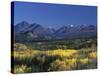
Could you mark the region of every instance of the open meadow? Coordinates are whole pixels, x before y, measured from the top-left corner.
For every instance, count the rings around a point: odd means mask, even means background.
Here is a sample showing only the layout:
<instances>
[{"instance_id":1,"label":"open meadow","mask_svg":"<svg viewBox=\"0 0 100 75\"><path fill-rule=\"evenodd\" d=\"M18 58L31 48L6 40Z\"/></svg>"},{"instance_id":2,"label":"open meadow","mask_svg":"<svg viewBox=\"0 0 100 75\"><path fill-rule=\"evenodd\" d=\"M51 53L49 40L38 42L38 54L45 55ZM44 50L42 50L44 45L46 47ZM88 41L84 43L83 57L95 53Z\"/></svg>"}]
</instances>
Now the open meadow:
<instances>
[{"instance_id":1,"label":"open meadow","mask_svg":"<svg viewBox=\"0 0 100 75\"><path fill-rule=\"evenodd\" d=\"M75 70L88 69L93 69L97 68L97 50L95 44L96 44L94 40L92 40L92 42L88 40L87 42L89 42L85 47L84 43L81 42L77 44L70 44L72 45L71 47L69 46L71 45L65 45L69 43L68 42L69 41L64 41L67 42L67 43L66 44L63 42L62 41L63 45L62 43L61 45L61 40L57 46L57 42L58 43L57 41L54 46L53 42L52 44L49 42L45 42L45 44L42 42L35 43L34 45L32 42L30 46L30 44L26 44L25 46L25 44L17 43L14 44L14 51L12 52L12 56L14 59L14 68L12 69L14 72L15 73L25 73L38 72L42 72L59 71ZM83 44L83 46L81 45L79 48L79 44L82 44ZM68 49L68 46L70 47ZM75 39L74 42L75 43ZM37 48L36 46L37 44ZM76 47L77 45L77 49ZM77 41L78 43L78 40ZM40 45L41 44L43 45ZM32 48L33 47L35 48ZM39 49L41 50L38 50Z\"/></svg>"}]
</instances>

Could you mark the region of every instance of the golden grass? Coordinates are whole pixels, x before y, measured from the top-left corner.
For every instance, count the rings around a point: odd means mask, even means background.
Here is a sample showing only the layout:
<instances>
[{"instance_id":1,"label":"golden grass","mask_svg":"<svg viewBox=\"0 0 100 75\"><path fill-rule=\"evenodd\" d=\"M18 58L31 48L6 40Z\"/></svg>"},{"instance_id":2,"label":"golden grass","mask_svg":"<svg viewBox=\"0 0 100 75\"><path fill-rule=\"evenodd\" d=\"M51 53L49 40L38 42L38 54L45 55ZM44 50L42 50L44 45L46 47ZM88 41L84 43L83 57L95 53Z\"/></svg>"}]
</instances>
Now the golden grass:
<instances>
[{"instance_id":1,"label":"golden grass","mask_svg":"<svg viewBox=\"0 0 100 75\"><path fill-rule=\"evenodd\" d=\"M82 58L81 60L80 58L80 63L83 64L88 64L89 60L88 58Z\"/></svg>"},{"instance_id":2,"label":"golden grass","mask_svg":"<svg viewBox=\"0 0 100 75\"><path fill-rule=\"evenodd\" d=\"M92 52L88 54L89 58L96 59L97 57L97 52Z\"/></svg>"},{"instance_id":3,"label":"golden grass","mask_svg":"<svg viewBox=\"0 0 100 75\"><path fill-rule=\"evenodd\" d=\"M64 49L66 50L60 49L58 49L54 50L49 50L45 51L35 50L22 50L18 51L14 50L14 59L18 61L19 62L20 64L20 62L25 64L23 65L17 66L15 69L15 73L22 73L29 72L34 70L34 67L29 66L25 66L29 63L31 63L35 61L31 61L32 58L34 60L35 57L38 61L35 62L42 62L43 63L48 61L49 63L50 59L46 58L46 56L49 57L51 57L51 60L54 56L54 59L56 55L58 57L51 62L50 63L50 67L46 70L51 71L55 71L68 70L72 70L81 69L85 67L86 68L87 66L92 67L93 65L96 66L95 63L94 64L93 62L89 60L95 59L94 63L95 62L96 62L97 54L96 50L92 52L92 50L90 53L90 49L86 49L88 50L84 49L80 50L70 49ZM93 64L89 66L89 63L93 63ZM36 71L40 70L38 67ZM44 56L41 56L42 55Z\"/></svg>"},{"instance_id":4,"label":"golden grass","mask_svg":"<svg viewBox=\"0 0 100 75\"><path fill-rule=\"evenodd\" d=\"M72 56L76 57L78 54L77 50L66 50L58 49L56 50L52 50L54 51L50 50L45 52L48 56L52 56L57 55L63 57L74 57Z\"/></svg>"},{"instance_id":5,"label":"golden grass","mask_svg":"<svg viewBox=\"0 0 100 75\"><path fill-rule=\"evenodd\" d=\"M58 50L50 50L44 51L34 50L30 50L18 51L14 51L14 56L15 58L18 57L22 58L27 57L33 57L35 55L44 54L48 56L57 56L55 55L62 57L72 58L76 58L78 55L78 51L73 49L71 50L72 49L68 50L56 49Z\"/></svg>"}]
</instances>

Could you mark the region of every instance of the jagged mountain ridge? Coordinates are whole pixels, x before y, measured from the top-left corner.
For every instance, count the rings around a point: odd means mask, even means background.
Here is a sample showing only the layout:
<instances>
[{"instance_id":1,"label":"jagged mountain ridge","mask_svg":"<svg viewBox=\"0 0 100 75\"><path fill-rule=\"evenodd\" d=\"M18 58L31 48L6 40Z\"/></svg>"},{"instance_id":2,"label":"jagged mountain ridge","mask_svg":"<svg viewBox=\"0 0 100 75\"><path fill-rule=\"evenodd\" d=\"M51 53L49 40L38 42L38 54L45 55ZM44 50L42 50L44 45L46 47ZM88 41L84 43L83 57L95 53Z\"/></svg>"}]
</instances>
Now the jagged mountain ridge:
<instances>
[{"instance_id":1,"label":"jagged mountain ridge","mask_svg":"<svg viewBox=\"0 0 100 75\"><path fill-rule=\"evenodd\" d=\"M24 21L22 22L21 22L16 25L15 24L14 30L15 28L15 34L17 35L22 34L20 36L24 35L25 37L26 35L26 39L31 39L29 38L34 39L42 39L40 40L45 39L67 39L71 38L86 37L92 37L96 36L97 29L95 25L84 25L86 26L82 25L78 25L72 26L69 25L63 26L56 30L57 29L51 28L46 28L41 25L36 23L30 24L28 22Z\"/></svg>"},{"instance_id":2,"label":"jagged mountain ridge","mask_svg":"<svg viewBox=\"0 0 100 75\"><path fill-rule=\"evenodd\" d=\"M19 23L14 26L14 29L16 33L19 33L30 25L28 22L24 21L23 21Z\"/></svg>"}]
</instances>

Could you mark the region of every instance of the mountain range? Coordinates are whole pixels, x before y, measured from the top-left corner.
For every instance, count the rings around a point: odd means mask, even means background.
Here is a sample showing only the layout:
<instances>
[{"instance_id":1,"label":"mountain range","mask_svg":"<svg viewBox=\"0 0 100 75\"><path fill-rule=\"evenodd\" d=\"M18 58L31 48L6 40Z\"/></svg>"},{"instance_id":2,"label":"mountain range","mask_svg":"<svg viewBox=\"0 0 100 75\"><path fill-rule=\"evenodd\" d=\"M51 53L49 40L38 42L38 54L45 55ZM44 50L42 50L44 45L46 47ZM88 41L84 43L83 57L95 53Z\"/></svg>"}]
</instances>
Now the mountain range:
<instances>
[{"instance_id":1,"label":"mountain range","mask_svg":"<svg viewBox=\"0 0 100 75\"><path fill-rule=\"evenodd\" d=\"M67 25L63 26L58 29L52 28L48 28L44 27L40 24L35 23L31 24L27 23L29 22L24 21L19 23L15 25L14 24L14 28L15 38L18 40L39 40L37 39L42 40L43 40L47 39L45 40L54 39L65 39L80 38L85 38L92 37L96 37L97 33L97 29L96 25L72 25L74 26L70 25Z\"/></svg>"}]
</instances>

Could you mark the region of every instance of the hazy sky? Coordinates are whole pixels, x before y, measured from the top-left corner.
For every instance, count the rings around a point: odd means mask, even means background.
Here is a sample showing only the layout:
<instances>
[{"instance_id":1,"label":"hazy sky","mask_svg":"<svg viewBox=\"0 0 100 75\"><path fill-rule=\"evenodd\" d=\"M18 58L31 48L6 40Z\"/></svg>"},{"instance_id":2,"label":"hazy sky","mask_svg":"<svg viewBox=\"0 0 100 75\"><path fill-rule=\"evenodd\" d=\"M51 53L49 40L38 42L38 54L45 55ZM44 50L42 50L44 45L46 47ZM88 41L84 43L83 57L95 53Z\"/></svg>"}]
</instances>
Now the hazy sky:
<instances>
[{"instance_id":1,"label":"hazy sky","mask_svg":"<svg viewBox=\"0 0 100 75\"><path fill-rule=\"evenodd\" d=\"M26 21L30 23L30 24L35 23L41 24L42 25L46 27L52 27L56 28L61 27L61 26L70 24L74 25L87 24L91 24L96 25L97 17L97 8L94 6L76 6L72 5L52 4L41 3L21 2L15 2L14 5L14 24L15 22L14 26L15 25L20 22L22 21Z\"/></svg>"}]
</instances>

